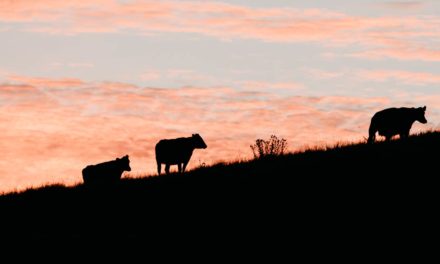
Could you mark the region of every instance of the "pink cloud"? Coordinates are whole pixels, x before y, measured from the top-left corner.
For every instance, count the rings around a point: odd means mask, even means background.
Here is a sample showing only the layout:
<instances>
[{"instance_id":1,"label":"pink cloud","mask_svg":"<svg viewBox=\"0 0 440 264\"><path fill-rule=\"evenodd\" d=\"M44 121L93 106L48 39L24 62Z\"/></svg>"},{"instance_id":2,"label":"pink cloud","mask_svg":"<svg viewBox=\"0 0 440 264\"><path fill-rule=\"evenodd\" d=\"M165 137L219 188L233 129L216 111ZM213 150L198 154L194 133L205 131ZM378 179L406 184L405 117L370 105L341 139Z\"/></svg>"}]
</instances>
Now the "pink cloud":
<instances>
[{"instance_id":1,"label":"pink cloud","mask_svg":"<svg viewBox=\"0 0 440 264\"><path fill-rule=\"evenodd\" d=\"M0 167L0 182L1 190L21 189L32 185L37 186L49 182L60 182L68 184L81 182L81 169L87 165L109 160L126 154L130 155L132 163L132 176L155 173L154 146L160 139L189 136L193 133L200 133L209 146L207 150L196 150L189 165L190 169L203 163L210 164L220 161L229 161L251 157L252 153L249 147L257 138L268 138L272 133L287 139L290 151L301 149L305 145L325 144L347 140L362 140L366 133L371 115L382 108L399 105L405 102L411 102L415 105L428 103L430 127L436 127L440 116L437 108L440 98L416 98L410 95L403 95L398 98L322 97L280 96L263 92L242 91L227 87L189 87L177 89L140 87L123 83L89 83L83 80L67 81L60 79L21 77L15 77L0 85L0 109L3 113L0 118L0 125L4 128L0 136L0 147L3 151ZM426 129L427 125L419 128Z\"/></svg>"},{"instance_id":2,"label":"pink cloud","mask_svg":"<svg viewBox=\"0 0 440 264\"><path fill-rule=\"evenodd\" d=\"M249 81L243 81L237 82L238 86L249 91L269 92L280 91L297 91L302 90L304 89L304 85L300 83L292 82L278 82L256 81L251 81L247 80Z\"/></svg>"},{"instance_id":3,"label":"pink cloud","mask_svg":"<svg viewBox=\"0 0 440 264\"><path fill-rule=\"evenodd\" d=\"M29 21L28 13L34 14L32 20L39 22L58 20L54 23L43 25L40 31L81 33L82 32L115 32L126 29L133 29L142 32L189 32L198 33L225 38L252 38L270 41L300 41L328 39L340 34L346 34L363 26L362 18L350 16L340 13L317 9L271 8L256 8L209 1L205 2L185 1L142 1L130 3L118 3L112 0L86 1L77 3L73 1L47 1L30 1L26 4L17 4L17 1L3 3L3 7L0 10L0 21Z\"/></svg>"},{"instance_id":4,"label":"pink cloud","mask_svg":"<svg viewBox=\"0 0 440 264\"><path fill-rule=\"evenodd\" d=\"M341 77L346 73L339 71L329 71L313 68L305 68L303 69L306 74L316 79L332 79Z\"/></svg>"},{"instance_id":5,"label":"pink cloud","mask_svg":"<svg viewBox=\"0 0 440 264\"><path fill-rule=\"evenodd\" d=\"M80 1L70 0L63 1L51 0L41 0L37 1L29 0L22 0L18 1L0 1L0 21L13 22L31 22L54 21L59 21L66 18L70 13L70 11L75 11L81 9L97 8L101 5L107 5L112 3L114 1L106 0Z\"/></svg>"},{"instance_id":6,"label":"pink cloud","mask_svg":"<svg viewBox=\"0 0 440 264\"><path fill-rule=\"evenodd\" d=\"M410 10L412 11L416 9L419 9L425 6L426 2L418 1L392 1L390 2L389 2L381 4L383 6L390 9L397 10Z\"/></svg>"},{"instance_id":7,"label":"pink cloud","mask_svg":"<svg viewBox=\"0 0 440 264\"><path fill-rule=\"evenodd\" d=\"M84 85L85 83L81 80L74 78L66 78L54 79L50 78L32 77L28 77L16 75L11 75L7 77L11 81L17 83L23 83L36 87L52 88L61 87L76 87Z\"/></svg>"},{"instance_id":8,"label":"pink cloud","mask_svg":"<svg viewBox=\"0 0 440 264\"><path fill-rule=\"evenodd\" d=\"M355 57L367 59L382 59L389 58L401 60L410 60L433 61L435 62L440 61L440 50L436 48L429 47L422 44L411 43L409 42L402 44L397 45L390 43L378 48L373 48L351 54L350 56Z\"/></svg>"},{"instance_id":9,"label":"pink cloud","mask_svg":"<svg viewBox=\"0 0 440 264\"><path fill-rule=\"evenodd\" d=\"M359 72L359 77L370 80L382 82L386 81L393 80L409 85L421 85L440 84L440 75L433 74L424 72L397 71L398 70L371 70L367 71L363 71Z\"/></svg>"},{"instance_id":10,"label":"pink cloud","mask_svg":"<svg viewBox=\"0 0 440 264\"><path fill-rule=\"evenodd\" d=\"M0 21L20 23L25 22L23 29L54 34L69 34L109 32L125 32L129 30L134 33L147 35L171 32L196 33L227 40L237 38L253 39L272 42L296 42L313 41L329 47L345 47L353 44L362 49L351 55L369 59L388 58L407 60L427 60L436 61L440 60L439 51L433 43L440 37L440 18L433 16L380 16L376 17L356 16L320 9L270 8L257 8L212 1L153 1L149 0L124 3L113 0L71 1L61 1L51 0L27 1L9 1L0 3ZM394 8L412 8L421 5L421 1L402 2L398 1L385 4ZM396 42L402 43L396 46Z\"/></svg>"}]
</instances>

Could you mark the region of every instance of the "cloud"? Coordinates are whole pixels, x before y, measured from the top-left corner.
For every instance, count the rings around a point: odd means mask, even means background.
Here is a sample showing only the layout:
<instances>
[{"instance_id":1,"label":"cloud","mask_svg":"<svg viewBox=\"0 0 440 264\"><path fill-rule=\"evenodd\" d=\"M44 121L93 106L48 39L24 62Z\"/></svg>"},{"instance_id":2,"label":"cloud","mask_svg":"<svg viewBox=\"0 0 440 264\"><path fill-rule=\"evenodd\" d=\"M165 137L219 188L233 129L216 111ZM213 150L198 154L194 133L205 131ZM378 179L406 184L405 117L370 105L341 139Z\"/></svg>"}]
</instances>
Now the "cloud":
<instances>
[{"instance_id":1,"label":"cloud","mask_svg":"<svg viewBox=\"0 0 440 264\"><path fill-rule=\"evenodd\" d=\"M316 9L308 9L304 10L288 8L256 8L209 1L205 2L189 1L141 1L126 3L120 3L111 0L85 1L78 4L74 1L44 1L30 1L26 4L15 1L3 3L0 9L0 21L9 22L34 22L28 24L26 28L33 31L60 34L71 34L97 32L121 32L130 29L143 34L152 34L162 32L185 32L198 33L224 39L233 38L250 38L268 41L294 41L313 40L327 38L336 32L350 28L354 18L345 16L339 13Z\"/></svg>"},{"instance_id":2,"label":"cloud","mask_svg":"<svg viewBox=\"0 0 440 264\"><path fill-rule=\"evenodd\" d=\"M148 81L148 82L161 80L165 82L171 80L174 82L182 84L180 86L189 85L196 85L200 83L207 84L220 82L214 77L206 74L201 74L201 73L186 69L168 69L164 70L150 69L143 72L140 76L140 80L144 81Z\"/></svg>"},{"instance_id":3,"label":"cloud","mask_svg":"<svg viewBox=\"0 0 440 264\"><path fill-rule=\"evenodd\" d=\"M347 73L340 71L331 71L314 68L303 68L303 71L308 75L313 78L318 79L332 79L339 78L345 75Z\"/></svg>"},{"instance_id":4,"label":"cloud","mask_svg":"<svg viewBox=\"0 0 440 264\"><path fill-rule=\"evenodd\" d=\"M268 8L258 8L215 1L137 1L123 2L111 0L71 1L43 0L38 1L23 0L25 1L1 1L0 6L0 22L21 24L20 29L52 34L113 33L152 35L168 33L195 33L224 40L239 39L251 39L268 42L315 42L328 48L339 48L354 47L358 50L347 55L365 59L374 59L389 58L403 60L416 60L439 61L440 55L436 39L440 38L440 18L436 16L410 15L390 16L358 16L321 9L302 9L286 7ZM424 4L420 1L396 1L385 3L387 7L397 9L413 9ZM150 74L145 74L144 78L157 78ZM13 26L2 30L13 30ZM343 53L347 52L343 49L339 49Z\"/></svg>"},{"instance_id":5,"label":"cloud","mask_svg":"<svg viewBox=\"0 0 440 264\"><path fill-rule=\"evenodd\" d=\"M207 150L196 150L189 165L190 169L203 163L210 164L220 161L230 161L253 156L249 146L258 138L266 138L273 134L288 139L290 152L301 148L306 145L324 144L347 140L362 140L366 133L371 115L380 109L409 102L415 105L428 104L430 125L438 127L439 111L436 107L440 103L440 98L417 98L410 94L402 95L398 98L324 97L283 96L271 93L226 87L184 87L179 89L142 87L125 83L113 83L109 82L93 83L72 78L54 79L43 77L14 76L0 84L0 125L4 128L0 136L0 147L3 153L0 162L0 190L18 189L50 182L76 183L81 181L81 171L83 167L129 154L132 162L132 175L144 175L148 173L155 173L154 146L160 139L189 136L193 133L200 133L209 146ZM419 128L426 129L427 125Z\"/></svg>"},{"instance_id":6,"label":"cloud","mask_svg":"<svg viewBox=\"0 0 440 264\"><path fill-rule=\"evenodd\" d=\"M62 20L71 15L71 13L82 9L87 10L93 8L99 8L100 5L108 5L113 3L113 1L105 0L80 1L70 0L63 1L51 0L41 0L37 1L29 0L22 0L18 1L0 1L0 21L11 22L33 22L56 21Z\"/></svg>"},{"instance_id":7,"label":"cloud","mask_svg":"<svg viewBox=\"0 0 440 264\"><path fill-rule=\"evenodd\" d=\"M358 76L364 79L380 82L390 81L391 80L396 81L403 84L410 85L417 85L415 86L427 85L440 84L440 75L436 74L429 73L423 72L397 71L399 70L364 70L359 72Z\"/></svg>"},{"instance_id":8,"label":"cloud","mask_svg":"<svg viewBox=\"0 0 440 264\"><path fill-rule=\"evenodd\" d=\"M241 81L235 82L236 86L237 86L247 91L271 92L285 92L300 91L305 89L304 85L300 83L294 82L278 82L258 81L254 81L249 80L245 81Z\"/></svg>"},{"instance_id":9,"label":"cloud","mask_svg":"<svg viewBox=\"0 0 440 264\"><path fill-rule=\"evenodd\" d=\"M349 56L354 57L366 59L378 60L389 59L389 58L394 59L406 61L418 60L423 61L429 61L436 62L440 61L440 49L435 47L431 47L430 44L422 44L415 41L399 41L394 39L385 41L381 40L378 40L377 43L382 43L382 45L378 47L374 47L350 54Z\"/></svg>"},{"instance_id":10,"label":"cloud","mask_svg":"<svg viewBox=\"0 0 440 264\"><path fill-rule=\"evenodd\" d=\"M425 6L426 4L426 2L420 1L392 1L390 2L382 3L381 5L389 9L396 10L403 10L408 11L406 10L414 11L415 9L419 9Z\"/></svg>"},{"instance_id":11,"label":"cloud","mask_svg":"<svg viewBox=\"0 0 440 264\"><path fill-rule=\"evenodd\" d=\"M74 78L63 78L57 79L49 78L33 77L29 77L17 75L9 75L8 78L11 81L15 83L24 83L31 86L38 87L50 88L63 87L76 87L84 85L86 83L81 80Z\"/></svg>"}]
</instances>

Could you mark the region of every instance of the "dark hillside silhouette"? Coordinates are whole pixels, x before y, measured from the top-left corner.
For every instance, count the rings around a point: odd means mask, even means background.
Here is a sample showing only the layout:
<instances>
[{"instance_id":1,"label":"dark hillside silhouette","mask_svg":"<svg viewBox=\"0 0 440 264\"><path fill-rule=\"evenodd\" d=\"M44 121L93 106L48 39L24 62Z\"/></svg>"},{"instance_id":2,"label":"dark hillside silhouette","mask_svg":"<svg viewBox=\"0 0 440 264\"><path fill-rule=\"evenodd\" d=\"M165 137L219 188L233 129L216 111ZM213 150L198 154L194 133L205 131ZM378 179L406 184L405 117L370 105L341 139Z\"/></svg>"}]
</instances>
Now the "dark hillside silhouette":
<instances>
[{"instance_id":1,"label":"dark hillside silhouette","mask_svg":"<svg viewBox=\"0 0 440 264\"><path fill-rule=\"evenodd\" d=\"M368 142L372 144L375 140L375 136L376 132L379 132L379 135L384 136L388 142L395 135L400 135L400 138L408 138L412 125L416 120L423 124L427 123L425 116L426 106L423 107L415 108L389 108L378 112L372 117L369 129L369 135Z\"/></svg>"},{"instance_id":2,"label":"dark hillside silhouette","mask_svg":"<svg viewBox=\"0 0 440 264\"><path fill-rule=\"evenodd\" d=\"M123 171L131 171L129 164L129 155L124 156L124 157L94 165L90 165L86 167L82 170L83 180L85 184L110 184L115 183L120 181Z\"/></svg>"},{"instance_id":3,"label":"dark hillside silhouette","mask_svg":"<svg viewBox=\"0 0 440 264\"><path fill-rule=\"evenodd\" d=\"M165 170L166 174L169 174L170 166L173 165L178 165L178 172L181 173L185 172L186 167L191 157L193 152L195 148L202 149L207 148L207 145L199 134L193 134L192 136L187 138L165 139L161 140L156 144L155 149L156 158L157 164L157 169L159 176L161 172L161 164L165 164Z\"/></svg>"},{"instance_id":4,"label":"dark hillside silhouette","mask_svg":"<svg viewBox=\"0 0 440 264\"><path fill-rule=\"evenodd\" d=\"M316 149L302 152L227 164L223 163L196 169L183 174L174 174L134 179L122 179L119 184L97 189L81 184L74 187L50 186L0 196L0 204L2 236L49 236L118 237L139 236L154 243L158 237L171 242L172 237L194 238L198 241L212 241L222 238L228 241L257 241L267 243L295 241L303 245L318 241L331 244L341 240L359 245L355 241L369 241L376 247L381 245L386 249L391 241L425 241L418 234L431 234L438 201L438 153L440 149L440 132L434 132L410 137L406 140L383 142L372 144L365 143ZM389 239L381 240L385 234Z\"/></svg>"}]
</instances>

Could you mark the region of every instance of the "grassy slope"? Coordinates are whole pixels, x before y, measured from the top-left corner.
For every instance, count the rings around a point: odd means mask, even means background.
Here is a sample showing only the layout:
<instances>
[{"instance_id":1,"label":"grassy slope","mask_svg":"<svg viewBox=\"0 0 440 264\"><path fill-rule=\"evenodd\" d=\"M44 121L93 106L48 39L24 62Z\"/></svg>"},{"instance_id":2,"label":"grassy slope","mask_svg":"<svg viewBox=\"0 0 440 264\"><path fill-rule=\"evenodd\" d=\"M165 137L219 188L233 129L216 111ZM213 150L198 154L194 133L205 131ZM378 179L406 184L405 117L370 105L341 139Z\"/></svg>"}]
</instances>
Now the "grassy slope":
<instances>
[{"instance_id":1,"label":"grassy slope","mask_svg":"<svg viewBox=\"0 0 440 264\"><path fill-rule=\"evenodd\" d=\"M125 235L156 234L195 231L222 234L228 230L250 234L283 234L311 236L316 233L360 230L366 235L379 229L397 233L402 228L408 229L407 225L421 219L430 219L438 196L437 166L438 158L437 152L440 148L440 133L434 132L411 137L403 141L382 142L372 145L356 144L287 155L274 158L227 164L220 164L195 170L182 175L176 175L123 180L118 186L96 189L80 185L74 187L50 186L0 196L0 205L3 226L8 226L6 232L25 235Z\"/></svg>"}]
</instances>

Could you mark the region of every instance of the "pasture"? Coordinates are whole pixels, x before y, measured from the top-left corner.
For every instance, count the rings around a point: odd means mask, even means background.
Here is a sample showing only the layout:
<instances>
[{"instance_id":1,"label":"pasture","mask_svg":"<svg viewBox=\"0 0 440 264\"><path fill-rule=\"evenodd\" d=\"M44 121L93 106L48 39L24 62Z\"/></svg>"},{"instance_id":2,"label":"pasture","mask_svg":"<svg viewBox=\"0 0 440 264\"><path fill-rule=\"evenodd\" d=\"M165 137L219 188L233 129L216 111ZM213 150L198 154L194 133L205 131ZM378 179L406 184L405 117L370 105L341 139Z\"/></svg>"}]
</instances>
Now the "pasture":
<instances>
[{"instance_id":1,"label":"pasture","mask_svg":"<svg viewBox=\"0 0 440 264\"><path fill-rule=\"evenodd\" d=\"M219 235L238 230L249 232L256 226L263 232L288 232L292 226L303 226L296 235L305 236L305 231L314 233L335 230L342 233L362 225L363 229L356 232L373 234L387 225L390 232L396 232L402 228L419 224L422 219L428 223L436 200L438 181L436 164L440 147L440 132L431 132L401 140L371 144L364 143L322 147L285 155L199 168L183 174L173 174L161 176L148 176L137 179L122 179L118 184L103 188L95 188L80 184L74 187L48 186L0 196L0 210L2 214L2 225L8 227L4 234L31 236L153 236L165 233L180 232L206 232Z\"/></svg>"}]
</instances>

